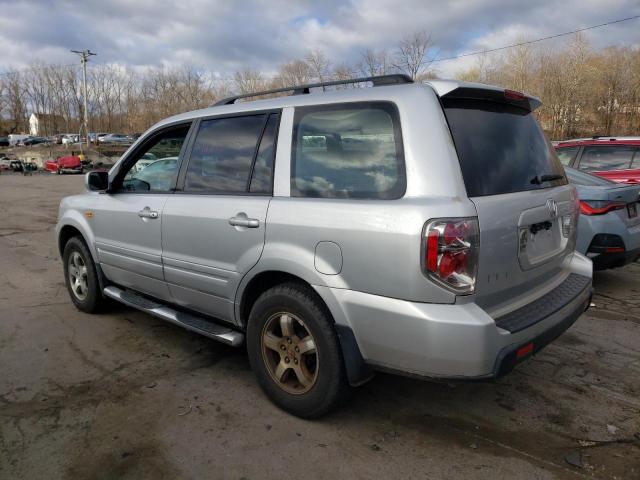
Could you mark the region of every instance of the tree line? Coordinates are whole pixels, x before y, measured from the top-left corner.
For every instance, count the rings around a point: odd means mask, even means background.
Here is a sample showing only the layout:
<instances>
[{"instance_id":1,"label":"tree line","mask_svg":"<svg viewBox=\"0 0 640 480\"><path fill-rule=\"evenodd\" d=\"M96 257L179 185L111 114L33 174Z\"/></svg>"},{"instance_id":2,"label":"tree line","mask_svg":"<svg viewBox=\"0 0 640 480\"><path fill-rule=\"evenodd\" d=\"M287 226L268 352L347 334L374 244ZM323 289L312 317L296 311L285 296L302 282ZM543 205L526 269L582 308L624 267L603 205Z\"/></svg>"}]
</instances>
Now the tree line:
<instances>
[{"instance_id":1,"label":"tree line","mask_svg":"<svg viewBox=\"0 0 640 480\"><path fill-rule=\"evenodd\" d=\"M278 66L274 73L266 73L247 66L226 77L192 66L147 69L140 71L119 65L88 64L88 100L89 130L96 132L142 132L159 120L174 114L208 106L218 99L237 93L248 93L293 85L403 72L418 82L438 77L437 49L430 35L423 30L403 37L394 48L362 51L355 63L336 63L321 50L311 50L302 58L290 60ZM596 50L579 34L568 43L554 48L525 44L499 52L478 55L473 66L457 73L455 77L464 80L498 85L537 96L544 102L537 114L550 139L561 139L578 136L640 134L640 48L614 47ZM26 69L7 71L0 75L0 134L28 132L28 118L31 113L39 114L41 135L79 131L83 111L81 70L76 66L35 64Z\"/></svg>"}]
</instances>

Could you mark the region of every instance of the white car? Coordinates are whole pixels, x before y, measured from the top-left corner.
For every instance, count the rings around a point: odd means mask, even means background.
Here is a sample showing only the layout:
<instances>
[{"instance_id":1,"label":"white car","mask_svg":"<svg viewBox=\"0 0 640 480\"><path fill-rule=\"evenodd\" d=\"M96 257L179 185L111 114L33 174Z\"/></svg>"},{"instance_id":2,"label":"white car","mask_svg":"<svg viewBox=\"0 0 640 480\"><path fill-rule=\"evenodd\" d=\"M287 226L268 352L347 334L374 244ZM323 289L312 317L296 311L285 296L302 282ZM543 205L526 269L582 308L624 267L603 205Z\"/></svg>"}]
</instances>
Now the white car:
<instances>
[{"instance_id":1,"label":"white car","mask_svg":"<svg viewBox=\"0 0 640 480\"><path fill-rule=\"evenodd\" d=\"M141 171L148 166L158 160L156 156L150 152L146 152L141 158L131 169L131 173L133 174L137 173Z\"/></svg>"},{"instance_id":2,"label":"white car","mask_svg":"<svg viewBox=\"0 0 640 480\"><path fill-rule=\"evenodd\" d=\"M63 134L62 143L64 145L68 145L72 144L79 143L79 135L75 134Z\"/></svg>"}]
</instances>

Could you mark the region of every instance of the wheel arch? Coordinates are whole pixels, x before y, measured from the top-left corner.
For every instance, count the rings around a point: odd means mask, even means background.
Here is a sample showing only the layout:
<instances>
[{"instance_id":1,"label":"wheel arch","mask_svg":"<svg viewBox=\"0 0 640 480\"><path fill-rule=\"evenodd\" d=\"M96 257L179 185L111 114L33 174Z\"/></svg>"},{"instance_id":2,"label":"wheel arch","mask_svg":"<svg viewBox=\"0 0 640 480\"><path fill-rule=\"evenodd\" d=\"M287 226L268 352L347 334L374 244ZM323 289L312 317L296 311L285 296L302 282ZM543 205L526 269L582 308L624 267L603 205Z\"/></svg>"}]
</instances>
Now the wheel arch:
<instances>
[{"instance_id":1,"label":"wheel arch","mask_svg":"<svg viewBox=\"0 0 640 480\"><path fill-rule=\"evenodd\" d=\"M252 306L262 293L275 286L283 283L296 282L310 289L325 308L334 327L338 337L349 382L353 387L366 383L373 375L373 370L365 361L360 350L354 333L350 326L344 321L337 323L335 314L343 316L341 309L332 302L328 302L326 296L321 293L311 282L300 276L283 270L263 270L253 275L249 278L245 277L238 292L236 306L236 318L242 329L245 329Z\"/></svg>"},{"instance_id":2,"label":"wheel arch","mask_svg":"<svg viewBox=\"0 0 640 480\"><path fill-rule=\"evenodd\" d=\"M67 211L62 219L58 222L57 231L57 246L61 258L64 251L64 247L70 238L74 236L80 236L84 241L92 256L95 263L98 263L97 253L95 249L95 240L92 231L85 218L79 212L73 211Z\"/></svg>"}]
</instances>

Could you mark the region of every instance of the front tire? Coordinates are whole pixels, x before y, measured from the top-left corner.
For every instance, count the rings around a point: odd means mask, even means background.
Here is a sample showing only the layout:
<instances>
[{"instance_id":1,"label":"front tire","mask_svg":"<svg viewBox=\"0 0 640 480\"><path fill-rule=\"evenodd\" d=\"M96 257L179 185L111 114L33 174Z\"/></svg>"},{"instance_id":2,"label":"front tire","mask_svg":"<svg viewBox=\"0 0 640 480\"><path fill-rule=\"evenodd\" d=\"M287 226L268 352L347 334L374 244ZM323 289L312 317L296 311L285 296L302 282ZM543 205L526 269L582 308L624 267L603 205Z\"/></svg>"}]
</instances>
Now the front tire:
<instances>
[{"instance_id":1,"label":"front tire","mask_svg":"<svg viewBox=\"0 0 640 480\"><path fill-rule=\"evenodd\" d=\"M260 385L272 402L285 411L303 418L317 418L334 409L346 399L351 390L347 378L338 338L326 307L311 289L296 283L287 283L270 288L257 299L250 313L247 331L247 346L250 363Z\"/></svg>"},{"instance_id":2,"label":"front tire","mask_svg":"<svg viewBox=\"0 0 640 480\"><path fill-rule=\"evenodd\" d=\"M105 300L101 292L96 268L91 255L84 241L78 237L73 237L66 243L63 254L63 259L65 282L71 299L76 307L83 312L94 313L100 310L105 305Z\"/></svg>"}]
</instances>

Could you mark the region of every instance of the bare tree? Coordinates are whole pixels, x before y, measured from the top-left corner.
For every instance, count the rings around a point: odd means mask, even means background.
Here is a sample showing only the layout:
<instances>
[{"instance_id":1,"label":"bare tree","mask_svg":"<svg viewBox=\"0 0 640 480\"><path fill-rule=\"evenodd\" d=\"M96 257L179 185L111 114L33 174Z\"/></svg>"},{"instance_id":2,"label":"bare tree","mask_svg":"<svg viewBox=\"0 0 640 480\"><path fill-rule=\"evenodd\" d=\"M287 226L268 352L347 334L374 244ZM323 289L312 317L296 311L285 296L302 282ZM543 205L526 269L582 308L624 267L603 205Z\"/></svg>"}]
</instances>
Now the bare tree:
<instances>
[{"instance_id":1,"label":"bare tree","mask_svg":"<svg viewBox=\"0 0 640 480\"><path fill-rule=\"evenodd\" d=\"M323 52L317 48L313 50L309 51L305 58L306 62L309 66L311 71L316 79L320 82L325 82L329 75L330 69L330 62Z\"/></svg>"},{"instance_id":2,"label":"bare tree","mask_svg":"<svg viewBox=\"0 0 640 480\"><path fill-rule=\"evenodd\" d=\"M284 87L303 84L310 83L313 77L313 73L309 64L302 60L293 60L280 66L278 74L275 78L272 86L275 88Z\"/></svg>"},{"instance_id":3,"label":"bare tree","mask_svg":"<svg viewBox=\"0 0 640 480\"><path fill-rule=\"evenodd\" d=\"M407 74L414 80L419 80L424 74L435 58L429 58L430 51L433 47L431 36L425 30L421 30L408 35L401 40L398 45L394 61L394 66L399 70Z\"/></svg>"},{"instance_id":4,"label":"bare tree","mask_svg":"<svg viewBox=\"0 0 640 480\"><path fill-rule=\"evenodd\" d=\"M249 68L244 69L236 72L234 76L235 85L239 92L245 94L260 91L265 89L266 83L262 73L256 70Z\"/></svg>"},{"instance_id":5,"label":"bare tree","mask_svg":"<svg viewBox=\"0 0 640 480\"><path fill-rule=\"evenodd\" d=\"M361 60L358 65L358 69L364 77L384 75L390 73L394 70L392 59L386 50L380 50L366 49L361 55Z\"/></svg>"}]
</instances>

